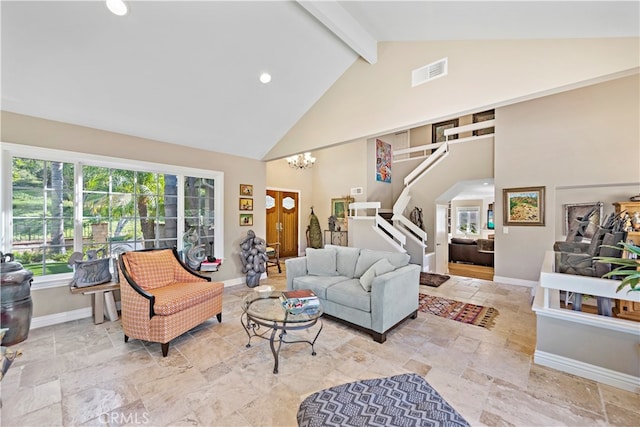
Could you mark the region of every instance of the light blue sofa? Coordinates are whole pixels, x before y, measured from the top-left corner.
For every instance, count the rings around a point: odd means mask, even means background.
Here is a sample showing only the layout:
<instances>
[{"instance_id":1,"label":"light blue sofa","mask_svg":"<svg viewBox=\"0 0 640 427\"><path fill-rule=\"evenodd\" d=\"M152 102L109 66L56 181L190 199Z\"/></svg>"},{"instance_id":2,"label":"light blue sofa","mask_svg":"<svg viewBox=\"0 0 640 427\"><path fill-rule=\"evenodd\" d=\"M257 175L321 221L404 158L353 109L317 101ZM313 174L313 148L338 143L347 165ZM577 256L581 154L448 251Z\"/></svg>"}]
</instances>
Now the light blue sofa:
<instances>
[{"instance_id":1,"label":"light blue sofa","mask_svg":"<svg viewBox=\"0 0 640 427\"><path fill-rule=\"evenodd\" d=\"M308 248L305 257L292 258L285 260L287 283L287 289L312 289L319 298L326 315L368 333L379 343L385 342L387 332L407 318L417 318L420 266L409 263L409 254L397 253L330 245L326 245L323 249L314 249Z\"/></svg>"}]
</instances>

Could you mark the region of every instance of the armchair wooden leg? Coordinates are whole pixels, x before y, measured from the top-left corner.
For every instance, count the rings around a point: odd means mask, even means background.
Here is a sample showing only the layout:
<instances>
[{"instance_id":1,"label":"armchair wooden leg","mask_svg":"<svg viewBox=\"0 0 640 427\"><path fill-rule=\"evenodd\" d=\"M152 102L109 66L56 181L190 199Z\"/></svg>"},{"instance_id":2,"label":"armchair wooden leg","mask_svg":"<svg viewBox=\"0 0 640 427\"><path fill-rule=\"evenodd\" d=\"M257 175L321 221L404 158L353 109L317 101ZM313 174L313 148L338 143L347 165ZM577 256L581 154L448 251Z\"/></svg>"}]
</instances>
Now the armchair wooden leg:
<instances>
[{"instance_id":1,"label":"armchair wooden leg","mask_svg":"<svg viewBox=\"0 0 640 427\"><path fill-rule=\"evenodd\" d=\"M165 343L163 343L161 344L162 352L163 357L166 357L168 354L169 346L169 342Z\"/></svg>"},{"instance_id":2,"label":"armchair wooden leg","mask_svg":"<svg viewBox=\"0 0 640 427\"><path fill-rule=\"evenodd\" d=\"M124 338L124 342L127 343L129 339L129 338L125 333Z\"/></svg>"},{"instance_id":3,"label":"armchair wooden leg","mask_svg":"<svg viewBox=\"0 0 640 427\"><path fill-rule=\"evenodd\" d=\"M216 316L217 319L220 324L222 321L222 313L218 313Z\"/></svg>"}]
</instances>

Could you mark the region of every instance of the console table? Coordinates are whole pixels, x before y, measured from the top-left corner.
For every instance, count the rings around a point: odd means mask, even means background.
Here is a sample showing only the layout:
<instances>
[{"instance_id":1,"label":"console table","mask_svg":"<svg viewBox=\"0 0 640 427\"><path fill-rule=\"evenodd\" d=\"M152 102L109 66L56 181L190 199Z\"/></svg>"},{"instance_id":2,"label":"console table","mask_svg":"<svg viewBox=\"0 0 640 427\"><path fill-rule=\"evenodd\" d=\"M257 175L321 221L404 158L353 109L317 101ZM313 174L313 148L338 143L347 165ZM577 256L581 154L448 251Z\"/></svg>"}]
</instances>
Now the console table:
<instances>
[{"instance_id":1,"label":"console table","mask_svg":"<svg viewBox=\"0 0 640 427\"><path fill-rule=\"evenodd\" d=\"M338 231L324 230L324 240L325 244L330 244L338 246L348 246L348 231Z\"/></svg>"},{"instance_id":2,"label":"console table","mask_svg":"<svg viewBox=\"0 0 640 427\"><path fill-rule=\"evenodd\" d=\"M107 283L84 287L70 287L71 294L77 294L92 295L92 304L94 319L94 324L100 324L104 322L105 318L105 305L106 303L107 315L110 321L118 320L118 316L112 291L121 289L119 283L109 282Z\"/></svg>"}]
</instances>

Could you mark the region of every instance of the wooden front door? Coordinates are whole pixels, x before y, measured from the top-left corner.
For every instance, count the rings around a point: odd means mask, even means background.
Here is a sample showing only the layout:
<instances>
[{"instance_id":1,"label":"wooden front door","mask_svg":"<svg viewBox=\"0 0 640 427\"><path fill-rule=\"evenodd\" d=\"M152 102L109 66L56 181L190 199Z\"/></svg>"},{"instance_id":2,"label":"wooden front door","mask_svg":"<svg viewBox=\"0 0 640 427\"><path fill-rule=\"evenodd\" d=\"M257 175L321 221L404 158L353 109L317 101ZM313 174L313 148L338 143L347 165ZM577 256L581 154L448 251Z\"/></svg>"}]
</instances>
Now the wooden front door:
<instances>
[{"instance_id":1,"label":"wooden front door","mask_svg":"<svg viewBox=\"0 0 640 427\"><path fill-rule=\"evenodd\" d=\"M280 257L293 257L298 256L298 193L286 191L267 190L266 213L266 239L268 244L280 242Z\"/></svg>"}]
</instances>

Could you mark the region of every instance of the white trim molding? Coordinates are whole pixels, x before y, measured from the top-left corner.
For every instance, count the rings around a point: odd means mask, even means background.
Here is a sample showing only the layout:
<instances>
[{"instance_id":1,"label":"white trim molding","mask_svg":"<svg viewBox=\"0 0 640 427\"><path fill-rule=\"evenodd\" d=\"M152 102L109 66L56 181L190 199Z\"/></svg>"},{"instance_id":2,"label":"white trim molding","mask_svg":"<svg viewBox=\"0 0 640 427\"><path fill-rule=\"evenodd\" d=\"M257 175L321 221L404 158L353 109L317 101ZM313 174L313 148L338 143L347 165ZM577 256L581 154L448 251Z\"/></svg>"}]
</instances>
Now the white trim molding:
<instances>
[{"instance_id":1,"label":"white trim molding","mask_svg":"<svg viewBox=\"0 0 640 427\"><path fill-rule=\"evenodd\" d=\"M640 393L640 378L598 366L586 363L547 352L536 350L534 354L534 362L537 364L589 379L605 384L636 393Z\"/></svg>"}]
</instances>

